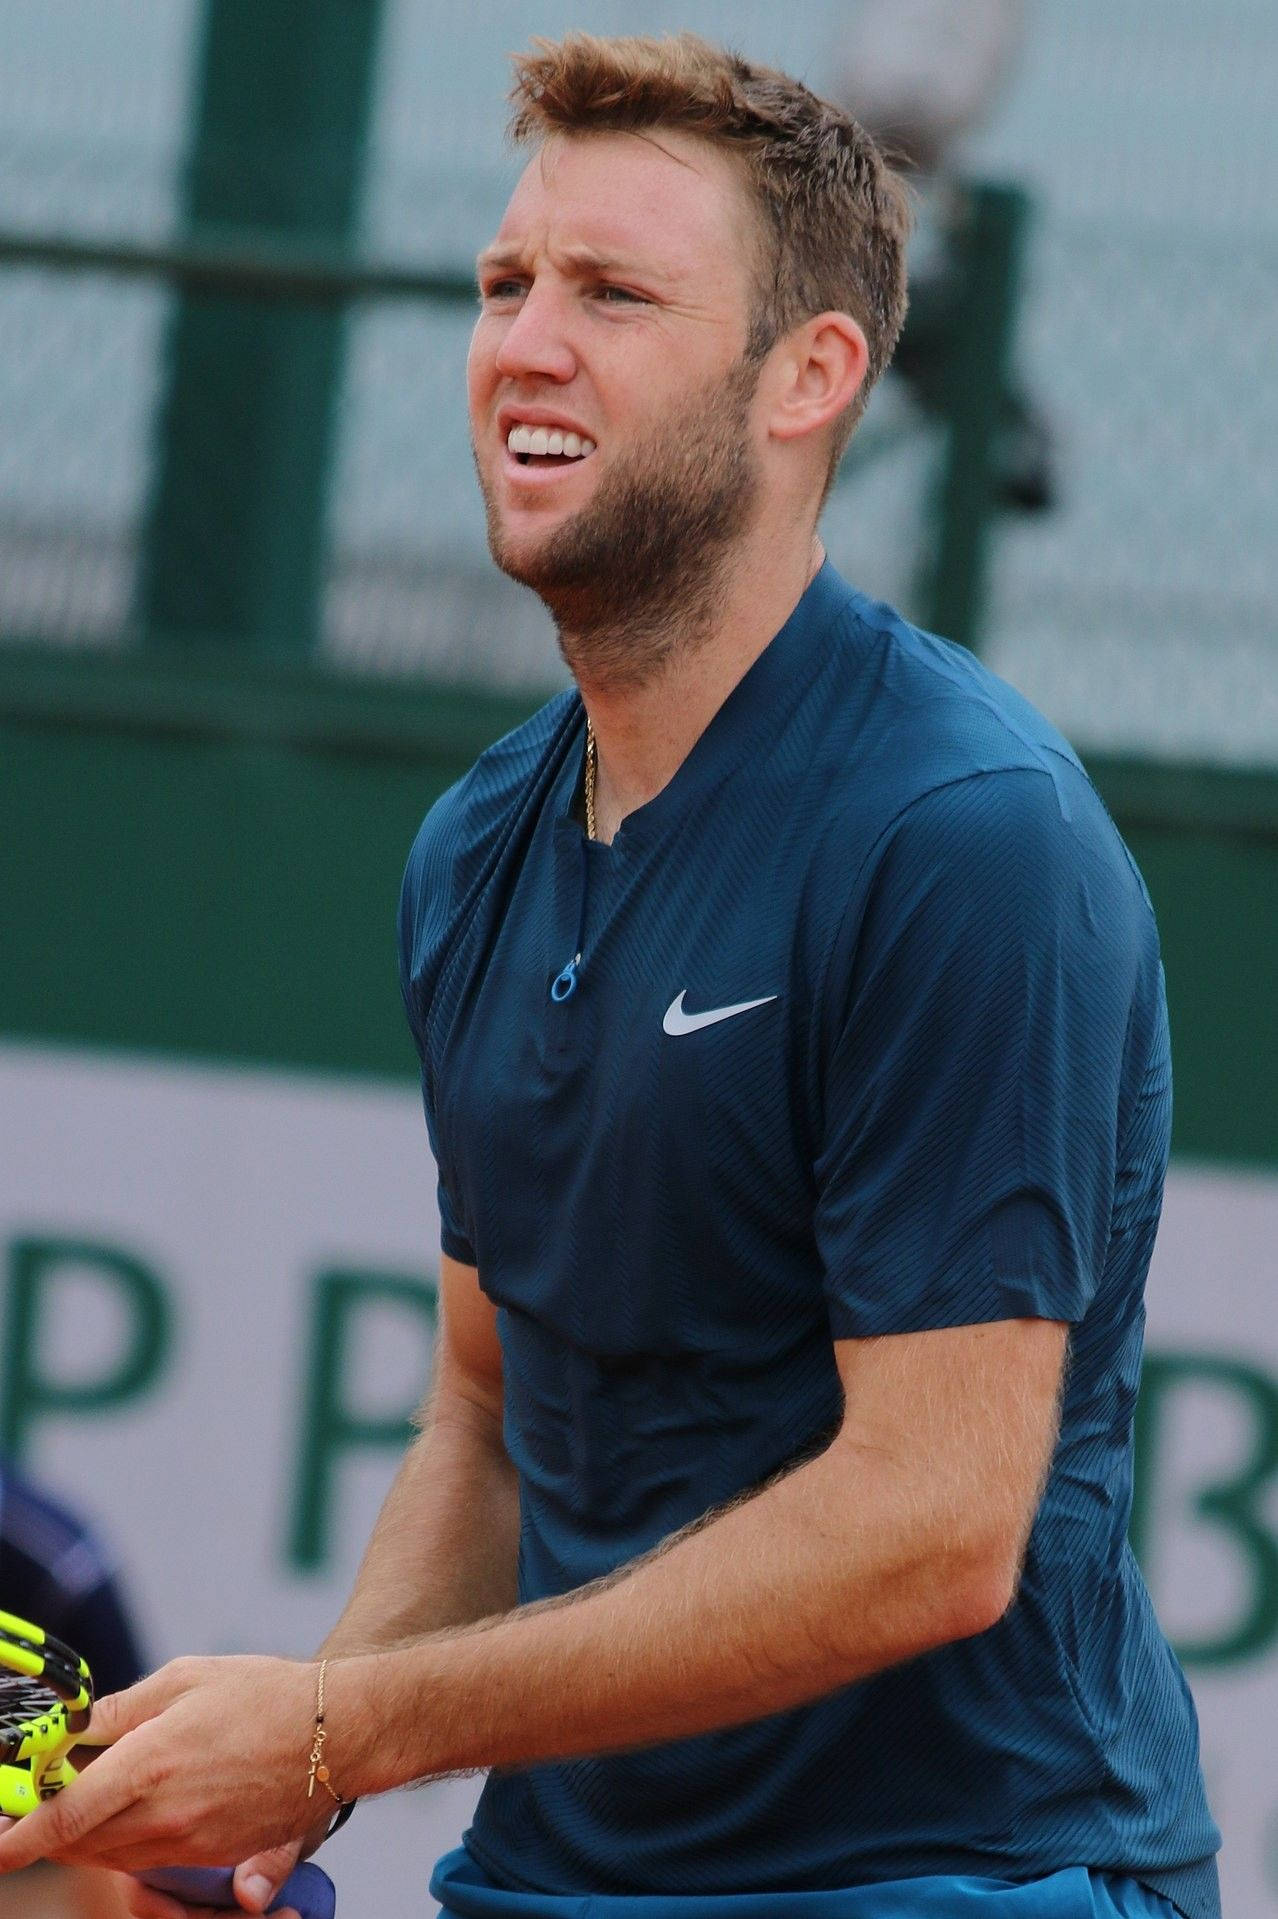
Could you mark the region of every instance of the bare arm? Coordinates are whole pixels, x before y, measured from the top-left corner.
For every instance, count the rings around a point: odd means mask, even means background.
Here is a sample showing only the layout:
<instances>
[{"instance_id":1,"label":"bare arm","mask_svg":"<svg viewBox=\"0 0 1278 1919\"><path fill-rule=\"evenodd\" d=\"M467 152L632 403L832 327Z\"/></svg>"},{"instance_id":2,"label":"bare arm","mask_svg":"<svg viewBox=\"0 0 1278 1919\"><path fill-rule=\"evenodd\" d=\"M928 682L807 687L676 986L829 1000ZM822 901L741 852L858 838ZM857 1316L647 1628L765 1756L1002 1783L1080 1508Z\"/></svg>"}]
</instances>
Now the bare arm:
<instances>
[{"instance_id":1,"label":"bare arm","mask_svg":"<svg viewBox=\"0 0 1278 1919\"><path fill-rule=\"evenodd\" d=\"M494 1310L481 1291L475 1270L443 1255L440 1272L440 1318L432 1386L418 1418L420 1434L407 1453L383 1505L342 1616L319 1650L330 1658L367 1653L513 1609L516 1602L516 1560L519 1522L516 1478L502 1442L502 1373ZM333 1811L325 1801L307 1839L248 1856L238 1868L237 1886L248 1893L255 1878L275 1890L286 1878L301 1854L321 1844ZM118 1881L123 1908L136 1919L170 1919L183 1908L123 1875Z\"/></svg>"},{"instance_id":2,"label":"bare arm","mask_svg":"<svg viewBox=\"0 0 1278 1919\"><path fill-rule=\"evenodd\" d=\"M334 1672L333 1721L347 1724L360 1748L348 1756L362 1790L378 1790L425 1774L490 1765L510 1766L666 1741L783 1710L995 1623L1013 1599L1022 1556L1056 1438L1066 1328L1028 1320L844 1343L836 1348L848 1406L839 1434L824 1454L684 1533L613 1578L579 1593L373 1660L356 1660ZM354 1732L362 1724L399 1735L381 1745Z\"/></svg>"},{"instance_id":3,"label":"bare arm","mask_svg":"<svg viewBox=\"0 0 1278 1919\"><path fill-rule=\"evenodd\" d=\"M502 1374L494 1308L480 1290L476 1270L441 1256L439 1330L432 1388L419 1417L420 1433L407 1454L385 1500L343 1614L320 1650L331 1657L389 1647L422 1634L465 1625L515 1607L519 1517L516 1477L502 1441Z\"/></svg>"},{"instance_id":4,"label":"bare arm","mask_svg":"<svg viewBox=\"0 0 1278 1919\"><path fill-rule=\"evenodd\" d=\"M329 1670L327 1754L346 1795L385 1790L413 1779L490 1765L515 1766L672 1740L783 1710L995 1623L1010 1601L1056 1437L1066 1328L1027 1320L838 1344L847 1404L840 1432L823 1454L681 1534L609 1580L564 1597L379 1651L337 1658ZM309 1810L299 1758L313 1722L314 1668L287 1661L232 1659L178 1661L95 1711L94 1731L117 1743L76 1784L0 1837L0 1874L41 1856L133 1868L178 1858L194 1864L276 1845L290 1861ZM371 1553L362 1630L404 1623L401 1583L410 1571L391 1527L392 1551ZM431 1591L432 1606L489 1596L482 1568L498 1563L485 1548L465 1578Z\"/></svg>"}]
</instances>

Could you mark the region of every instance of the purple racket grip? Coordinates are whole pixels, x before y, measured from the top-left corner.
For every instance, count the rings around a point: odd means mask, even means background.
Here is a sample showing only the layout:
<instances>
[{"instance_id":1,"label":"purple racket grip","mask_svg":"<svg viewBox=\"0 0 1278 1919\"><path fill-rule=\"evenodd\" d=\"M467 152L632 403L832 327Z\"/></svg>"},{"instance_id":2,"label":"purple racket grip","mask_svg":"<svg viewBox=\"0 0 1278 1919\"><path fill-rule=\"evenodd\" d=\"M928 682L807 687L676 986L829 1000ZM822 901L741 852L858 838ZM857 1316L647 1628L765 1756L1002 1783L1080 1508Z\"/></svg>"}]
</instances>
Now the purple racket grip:
<instances>
[{"instance_id":1,"label":"purple racket grip","mask_svg":"<svg viewBox=\"0 0 1278 1919\"><path fill-rule=\"evenodd\" d=\"M240 1911L233 1890L233 1868L169 1868L148 1870L136 1875L142 1883L193 1906ZM305 1919L334 1919L336 1904L335 1887L324 1871L312 1863L303 1863L297 1867L280 1889L267 1912L272 1913L291 1907Z\"/></svg>"}]
</instances>

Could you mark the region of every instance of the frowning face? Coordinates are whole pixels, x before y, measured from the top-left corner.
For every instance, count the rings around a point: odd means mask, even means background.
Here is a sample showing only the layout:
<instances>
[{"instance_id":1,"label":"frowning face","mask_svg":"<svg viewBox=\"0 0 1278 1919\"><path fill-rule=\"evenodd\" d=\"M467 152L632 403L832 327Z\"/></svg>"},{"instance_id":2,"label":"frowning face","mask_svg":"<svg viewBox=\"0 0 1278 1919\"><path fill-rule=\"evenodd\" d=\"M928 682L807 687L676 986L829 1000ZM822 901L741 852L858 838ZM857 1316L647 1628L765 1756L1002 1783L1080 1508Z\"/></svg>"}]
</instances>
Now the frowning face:
<instances>
[{"instance_id":1,"label":"frowning face","mask_svg":"<svg viewBox=\"0 0 1278 1919\"><path fill-rule=\"evenodd\" d=\"M588 625L688 584L688 573L749 523L761 435L750 414L758 364L744 358L757 249L754 215L730 163L694 137L597 133L551 140L525 170L495 240L478 261L482 305L467 364L471 431L494 557L502 568L539 591L562 620Z\"/></svg>"}]
</instances>

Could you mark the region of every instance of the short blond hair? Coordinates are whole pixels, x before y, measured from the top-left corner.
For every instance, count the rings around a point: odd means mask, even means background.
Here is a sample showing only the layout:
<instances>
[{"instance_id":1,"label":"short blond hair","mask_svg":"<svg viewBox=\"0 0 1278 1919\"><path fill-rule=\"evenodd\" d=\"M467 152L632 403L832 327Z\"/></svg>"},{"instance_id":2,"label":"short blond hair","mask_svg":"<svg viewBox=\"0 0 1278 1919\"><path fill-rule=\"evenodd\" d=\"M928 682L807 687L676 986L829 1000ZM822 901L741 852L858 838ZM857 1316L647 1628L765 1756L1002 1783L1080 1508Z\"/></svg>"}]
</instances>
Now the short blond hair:
<instances>
[{"instance_id":1,"label":"short blond hair","mask_svg":"<svg viewBox=\"0 0 1278 1919\"><path fill-rule=\"evenodd\" d=\"M687 32L667 37L599 37L575 31L557 42L536 38L529 52L515 56L510 135L518 145L562 134L668 128L694 135L736 159L759 216L761 247L747 351L760 358L791 328L822 311L849 313L865 333L869 356L867 380L837 430L833 469L898 341L907 306L905 252L912 221L909 191L869 134L852 117L779 70L759 66Z\"/></svg>"}]
</instances>

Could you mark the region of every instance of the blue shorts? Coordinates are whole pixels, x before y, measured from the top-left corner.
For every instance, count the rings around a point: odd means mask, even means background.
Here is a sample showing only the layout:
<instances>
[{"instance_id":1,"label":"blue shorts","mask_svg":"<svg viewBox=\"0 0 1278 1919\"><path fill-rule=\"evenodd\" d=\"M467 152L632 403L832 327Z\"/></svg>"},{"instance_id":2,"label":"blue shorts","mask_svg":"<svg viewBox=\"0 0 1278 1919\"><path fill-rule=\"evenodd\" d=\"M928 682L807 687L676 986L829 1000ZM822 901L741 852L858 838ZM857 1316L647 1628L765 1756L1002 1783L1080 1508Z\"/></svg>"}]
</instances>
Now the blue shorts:
<instances>
[{"instance_id":1,"label":"blue shorts","mask_svg":"<svg viewBox=\"0 0 1278 1919\"><path fill-rule=\"evenodd\" d=\"M1171 1902L1127 1877L1072 1867L1034 1881L1015 1883L994 1878L929 1876L830 1891L755 1894L670 1896L554 1895L502 1889L489 1880L465 1848L457 1848L438 1861L429 1889L442 1907L441 1919L1177 1919Z\"/></svg>"}]
</instances>

